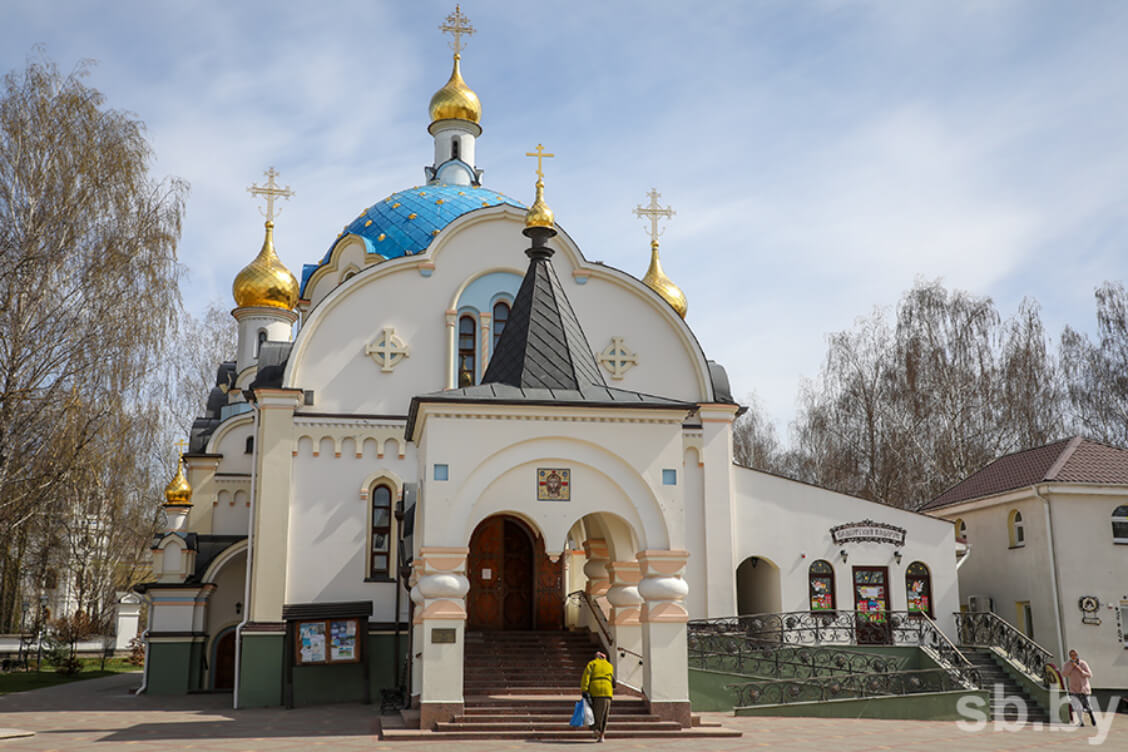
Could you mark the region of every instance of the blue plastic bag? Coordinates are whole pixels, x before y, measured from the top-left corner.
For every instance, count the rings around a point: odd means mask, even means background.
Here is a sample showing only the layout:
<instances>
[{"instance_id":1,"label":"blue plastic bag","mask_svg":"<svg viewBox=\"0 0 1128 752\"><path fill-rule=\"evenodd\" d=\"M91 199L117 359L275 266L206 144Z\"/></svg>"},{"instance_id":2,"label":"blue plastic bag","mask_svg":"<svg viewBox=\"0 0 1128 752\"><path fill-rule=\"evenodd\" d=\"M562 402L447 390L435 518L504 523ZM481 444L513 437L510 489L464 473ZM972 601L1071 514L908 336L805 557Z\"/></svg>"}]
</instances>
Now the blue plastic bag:
<instances>
[{"instance_id":1,"label":"blue plastic bag","mask_svg":"<svg viewBox=\"0 0 1128 752\"><path fill-rule=\"evenodd\" d=\"M575 703L574 711L569 724L573 727L580 728L584 726L585 706L585 701L581 699Z\"/></svg>"}]
</instances>

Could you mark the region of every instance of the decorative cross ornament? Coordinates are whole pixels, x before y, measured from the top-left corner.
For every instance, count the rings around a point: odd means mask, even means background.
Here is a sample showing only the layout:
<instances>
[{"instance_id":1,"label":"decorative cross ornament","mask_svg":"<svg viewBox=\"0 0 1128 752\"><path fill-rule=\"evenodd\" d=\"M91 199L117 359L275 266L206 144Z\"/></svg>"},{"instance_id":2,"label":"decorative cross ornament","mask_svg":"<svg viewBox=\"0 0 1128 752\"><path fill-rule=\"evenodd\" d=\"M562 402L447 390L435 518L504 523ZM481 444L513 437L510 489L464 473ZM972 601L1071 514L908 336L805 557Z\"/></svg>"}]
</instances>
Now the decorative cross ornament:
<instances>
[{"instance_id":1,"label":"decorative cross ornament","mask_svg":"<svg viewBox=\"0 0 1128 752\"><path fill-rule=\"evenodd\" d=\"M182 438L173 444L177 447L178 453L182 455L184 451L189 445L187 441Z\"/></svg>"},{"instance_id":2,"label":"decorative cross ornament","mask_svg":"<svg viewBox=\"0 0 1128 752\"><path fill-rule=\"evenodd\" d=\"M394 327L387 326L383 328L381 333L374 342L365 347L365 353L371 357L376 364L380 366L382 372L390 372L405 358L409 356L410 348L404 341L395 334Z\"/></svg>"},{"instance_id":3,"label":"decorative cross ornament","mask_svg":"<svg viewBox=\"0 0 1128 752\"><path fill-rule=\"evenodd\" d=\"M613 379L621 380L630 369L638 364L637 354L629 350L623 343L623 337L613 336L610 343L600 354L597 359L602 366L609 371Z\"/></svg>"},{"instance_id":4,"label":"decorative cross ornament","mask_svg":"<svg viewBox=\"0 0 1128 752\"><path fill-rule=\"evenodd\" d=\"M658 223L661 218L669 219L677 213L671 207L661 207L658 202L658 198L662 195L653 188L646 194L650 197L650 202L647 207L637 206L634 212L640 218L648 219L651 225L650 234L652 243L658 243L658 237L663 233L658 228Z\"/></svg>"},{"instance_id":5,"label":"decorative cross ornament","mask_svg":"<svg viewBox=\"0 0 1128 752\"><path fill-rule=\"evenodd\" d=\"M288 185L284 188L280 188L274 181L278 174L271 166L264 174L267 176L268 180L265 186L253 185L247 188L248 192L254 195L264 196L266 200L266 210L259 209L270 223L281 211L275 211L274 202L276 198L283 198L288 199L295 194Z\"/></svg>"},{"instance_id":6,"label":"decorative cross ornament","mask_svg":"<svg viewBox=\"0 0 1128 752\"><path fill-rule=\"evenodd\" d=\"M535 152L527 152L525 156L537 158L537 168L536 172L539 181L543 179L543 158L552 158L556 155L544 152L543 145L539 144L538 145Z\"/></svg>"},{"instance_id":7,"label":"decorative cross ornament","mask_svg":"<svg viewBox=\"0 0 1128 752\"><path fill-rule=\"evenodd\" d=\"M476 30L470 25L467 17L461 13L459 5L456 5L456 11L448 16L445 23L439 26L440 31L444 33L450 33L453 37L453 42L450 43L456 57L460 57L460 52L463 46L461 38L463 34L468 36L474 34Z\"/></svg>"}]
</instances>

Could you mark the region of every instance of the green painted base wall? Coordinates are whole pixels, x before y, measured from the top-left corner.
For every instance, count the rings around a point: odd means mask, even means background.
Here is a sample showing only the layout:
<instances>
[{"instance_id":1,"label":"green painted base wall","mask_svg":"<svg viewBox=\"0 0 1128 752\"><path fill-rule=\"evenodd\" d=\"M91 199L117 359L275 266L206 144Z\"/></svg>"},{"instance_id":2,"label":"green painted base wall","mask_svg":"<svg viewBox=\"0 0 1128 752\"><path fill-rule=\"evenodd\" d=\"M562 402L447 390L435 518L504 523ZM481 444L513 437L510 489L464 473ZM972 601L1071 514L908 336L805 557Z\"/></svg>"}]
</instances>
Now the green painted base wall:
<instances>
[{"instance_id":1,"label":"green painted base wall","mask_svg":"<svg viewBox=\"0 0 1128 752\"><path fill-rule=\"evenodd\" d=\"M252 633L244 635L240 660L240 707L262 707L283 705L284 637L280 635L257 635ZM294 693L293 698L295 707L342 702L358 702L364 699L363 666L357 664L346 664L305 666L295 666L293 670ZM373 703L380 703L380 689L395 687L394 635L375 634L368 637L369 683L369 695ZM406 656L407 638L406 634L401 637L401 655Z\"/></svg>"},{"instance_id":2,"label":"green painted base wall","mask_svg":"<svg viewBox=\"0 0 1128 752\"><path fill-rule=\"evenodd\" d=\"M147 677L146 692L155 695L183 695L197 688L201 669L202 642L157 642L150 644L146 669Z\"/></svg>"},{"instance_id":3,"label":"green painted base wall","mask_svg":"<svg viewBox=\"0 0 1128 752\"><path fill-rule=\"evenodd\" d=\"M972 695L982 698L984 703L989 702L989 693L985 691L960 691L889 697L838 700L757 707L736 708L733 715L742 716L853 718L899 720L958 720L963 717L957 711L957 703L961 697Z\"/></svg>"}]
</instances>

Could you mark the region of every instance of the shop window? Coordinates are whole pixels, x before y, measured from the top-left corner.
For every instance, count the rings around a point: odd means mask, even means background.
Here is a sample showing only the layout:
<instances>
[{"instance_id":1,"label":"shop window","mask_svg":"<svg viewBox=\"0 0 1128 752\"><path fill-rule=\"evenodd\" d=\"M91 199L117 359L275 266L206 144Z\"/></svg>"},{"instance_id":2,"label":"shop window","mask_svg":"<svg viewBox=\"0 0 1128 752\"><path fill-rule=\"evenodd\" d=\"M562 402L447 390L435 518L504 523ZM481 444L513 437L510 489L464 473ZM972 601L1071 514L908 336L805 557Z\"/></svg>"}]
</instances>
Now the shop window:
<instances>
[{"instance_id":1,"label":"shop window","mask_svg":"<svg viewBox=\"0 0 1128 752\"><path fill-rule=\"evenodd\" d=\"M493 306L492 325L493 328L492 333L493 338L492 346L495 350L499 340L508 320L510 312L510 304L504 301L499 301Z\"/></svg>"},{"instance_id":2,"label":"shop window","mask_svg":"<svg viewBox=\"0 0 1128 752\"><path fill-rule=\"evenodd\" d=\"M809 572L809 585L810 607L811 611L831 611L836 608L835 599L835 586L834 571L832 565L824 560L817 560L810 565Z\"/></svg>"},{"instance_id":3,"label":"shop window","mask_svg":"<svg viewBox=\"0 0 1128 752\"><path fill-rule=\"evenodd\" d=\"M464 387L474 385L476 376L476 326L474 317L467 315L459 318L458 357L458 376L457 381L458 387Z\"/></svg>"},{"instance_id":4,"label":"shop window","mask_svg":"<svg viewBox=\"0 0 1128 752\"><path fill-rule=\"evenodd\" d=\"M922 613L933 617L931 593L931 579L928 567L923 562L912 562L906 571L907 610L911 613Z\"/></svg>"},{"instance_id":5,"label":"shop window","mask_svg":"<svg viewBox=\"0 0 1128 752\"><path fill-rule=\"evenodd\" d=\"M1025 543L1024 524L1022 514L1017 510L1013 510L1010 514L1008 523L1009 539L1009 544L1011 548L1023 547Z\"/></svg>"},{"instance_id":6,"label":"shop window","mask_svg":"<svg viewBox=\"0 0 1128 752\"><path fill-rule=\"evenodd\" d=\"M964 520L958 517L954 522L955 536L956 540L960 542L967 542L967 526Z\"/></svg>"},{"instance_id":7,"label":"shop window","mask_svg":"<svg viewBox=\"0 0 1128 752\"><path fill-rule=\"evenodd\" d=\"M1114 543L1124 544L1128 544L1128 505L1123 505L1118 507L1113 511L1112 518L1112 530Z\"/></svg>"},{"instance_id":8,"label":"shop window","mask_svg":"<svg viewBox=\"0 0 1128 752\"><path fill-rule=\"evenodd\" d=\"M370 549L369 577L387 577L391 571L392 541L392 491L387 485L381 484L373 487L371 494Z\"/></svg>"}]
</instances>

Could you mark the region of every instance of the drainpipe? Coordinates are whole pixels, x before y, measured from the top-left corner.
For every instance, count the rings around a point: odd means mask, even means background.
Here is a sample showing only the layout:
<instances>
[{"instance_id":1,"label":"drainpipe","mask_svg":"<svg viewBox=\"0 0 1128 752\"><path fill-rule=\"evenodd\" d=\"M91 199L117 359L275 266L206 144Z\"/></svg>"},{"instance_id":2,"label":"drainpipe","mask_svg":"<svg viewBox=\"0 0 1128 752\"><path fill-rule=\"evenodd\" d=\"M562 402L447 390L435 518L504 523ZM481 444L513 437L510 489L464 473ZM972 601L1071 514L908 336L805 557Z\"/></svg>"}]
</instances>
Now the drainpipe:
<instances>
[{"instance_id":1,"label":"drainpipe","mask_svg":"<svg viewBox=\"0 0 1128 752\"><path fill-rule=\"evenodd\" d=\"M145 693L147 689L150 667L150 649L149 636L150 630L146 629L142 636L145 646L144 659L144 666L142 683L135 693L135 695L140 695Z\"/></svg>"},{"instance_id":2,"label":"drainpipe","mask_svg":"<svg viewBox=\"0 0 1128 752\"><path fill-rule=\"evenodd\" d=\"M253 566L253 537L257 508L256 490L257 480L257 456L260 450L258 427L261 416L257 400L253 403L254 417L254 437L252 457L251 490L251 505L248 517L248 533L246 557L243 609L243 617L235 631L235 643L233 697L233 709L239 709L239 702L241 678L241 638L243 629L250 622L251 604L251 589Z\"/></svg>"},{"instance_id":3,"label":"drainpipe","mask_svg":"<svg viewBox=\"0 0 1128 752\"><path fill-rule=\"evenodd\" d=\"M1052 524L1052 513L1048 499L1039 493L1037 486L1032 484L1031 489L1034 495L1043 502L1044 515L1048 552L1050 559L1050 567L1051 585L1054 603L1055 622L1059 660L1064 661L1066 654L1064 645L1063 620L1059 582L1058 565L1056 558Z\"/></svg>"},{"instance_id":4,"label":"drainpipe","mask_svg":"<svg viewBox=\"0 0 1128 752\"><path fill-rule=\"evenodd\" d=\"M972 552L972 548L971 544L965 542L965 554L957 560L956 565L956 570L958 571L970 557Z\"/></svg>"}]
</instances>

